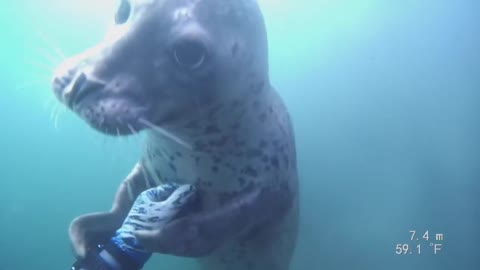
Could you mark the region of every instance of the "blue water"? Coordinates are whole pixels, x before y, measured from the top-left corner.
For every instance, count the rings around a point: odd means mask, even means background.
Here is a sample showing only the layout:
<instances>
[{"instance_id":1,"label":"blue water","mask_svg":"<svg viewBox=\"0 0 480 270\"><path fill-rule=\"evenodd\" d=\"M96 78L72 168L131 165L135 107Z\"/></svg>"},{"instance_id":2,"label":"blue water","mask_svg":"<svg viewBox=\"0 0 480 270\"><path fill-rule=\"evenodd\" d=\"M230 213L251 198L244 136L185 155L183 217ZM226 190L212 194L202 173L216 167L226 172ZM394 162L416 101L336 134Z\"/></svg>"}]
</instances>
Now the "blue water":
<instances>
[{"instance_id":1,"label":"blue water","mask_svg":"<svg viewBox=\"0 0 480 270\"><path fill-rule=\"evenodd\" d=\"M295 126L301 182L301 198L302 206L300 236L292 270L314 269L341 270L476 270L480 269L480 120L480 2L476 0L356 0L262 0L261 2L268 27L272 81L289 106ZM140 155L142 138L117 139L106 137L92 130L76 116L62 108L54 99L49 86L51 70L59 59L56 47L67 55L80 52L100 40L109 20L114 1L15 0L2 2L0 10L1 41L0 50L0 113L1 125L0 150L0 269L13 270L40 269L68 269L73 260L67 235L68 224L75 217L83 213L108 209L118 184L129 171ZM145 269L194 269L192 261L158 255ZM409 244L414 254L396 255L396 244ZM443 246L436 256L429 244L441 242ZM420 241L410 240L410 230L416 230ZM436 233L444 233L444 241L434 241ZM428 230L431 238L428 242L420 237ZM418 242L422 245L421 255L415 254Z\"/></svg>"}]
</instances>

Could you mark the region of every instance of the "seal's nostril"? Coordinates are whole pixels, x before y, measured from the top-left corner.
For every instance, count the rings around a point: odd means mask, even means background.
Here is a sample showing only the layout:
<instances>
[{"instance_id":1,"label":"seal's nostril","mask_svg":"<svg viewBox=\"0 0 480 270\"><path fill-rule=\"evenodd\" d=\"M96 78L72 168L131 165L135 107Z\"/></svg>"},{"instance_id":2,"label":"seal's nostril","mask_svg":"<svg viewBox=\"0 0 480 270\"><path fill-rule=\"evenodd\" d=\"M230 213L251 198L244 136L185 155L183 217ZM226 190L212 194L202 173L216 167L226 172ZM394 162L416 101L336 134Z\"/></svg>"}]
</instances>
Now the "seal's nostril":
<instances>
[{"instance_id":1,"label":"seal's nostril","mask_svg":"<svg viewBox=\"0 0 480 270\"><path fill-rule=\"evenodd\" d=\"M67 96L68 98L67 102L70 107L72 106L76 98L81 91L80 91L82 88L87 79L85 74L83 73L81 73L75 80L73 83L73 84L72 88L70 92L71 94Z\"/></svg>"},{"instance_id":2,"label":"seal's nostril","mask_svg":"<svg viewBox=\"0 0 480 270\"><path fill-rule=\"evenodd\" d=\"M71 96L69 97L68 104L71 107L81 102L85 97L99 89L103 88L104 84L96 81L88 80L87 76L83 73L81 73L76 79L73 84L71 91Z\"/></svg>"},{"instance_id":3,"label":"seal's nostril","mask_svg":"<svg viewBox=\"0 0 480 270\"><path fill-rule=\"evenodd\" d=\"M74 93L78 93L82 87L83 85L87 80L87 78L85 74L83 73L81 73L77 78L75 81L73 86L72 87L72 92Z\"/></svg>"}]
</instances>

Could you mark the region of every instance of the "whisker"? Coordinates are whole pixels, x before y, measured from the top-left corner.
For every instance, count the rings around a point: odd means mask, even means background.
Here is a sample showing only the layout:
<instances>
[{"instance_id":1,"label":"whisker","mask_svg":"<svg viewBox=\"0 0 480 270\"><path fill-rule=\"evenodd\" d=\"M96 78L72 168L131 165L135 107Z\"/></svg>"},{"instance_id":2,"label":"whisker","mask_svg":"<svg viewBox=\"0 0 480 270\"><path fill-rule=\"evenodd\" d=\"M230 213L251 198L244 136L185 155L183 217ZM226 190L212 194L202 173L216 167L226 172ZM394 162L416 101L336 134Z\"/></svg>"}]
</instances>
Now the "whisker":
<instances>
[{"instance_id":1,"label":"whisker","mask_svg":"<svg viewBox=\"0 0 480 270\"><path fill-rule=\"evenodd\" d=\"M127 124L127 126L132 133L133 134L135 135L138 134L138 131L136 130L135 129L131 124Z\"/></svg>"},{"instance_id":2,"label":"whisker","mask_svg":"<svg viewBox=\"0 0 480 270\"><path fill-rule=\"evenodd\" d=\"M127 123L127 126L130 131L131 131L131 135L134 136L140 133L131 125L132 124ZM131 136L127 136L127 141L130 146L130 142L129 137Z\"/></svg>"},{"instance_id":3,"label":"whisker","mask_svg":"<svg viewBox=\"0 0 480 270\"><path fill-rule=\"evenodd\" d=\"M32 47L28 49L28 50L32 52L36 58L44 58L40 60L44 60L46 63L55 67L59 64L63 62L66 58L61 58L54 54L53 55L49 53L49 51L40 50L42 49L39 47ZM27 57L23 60L30 60L30 57Z\"/></svg>"},{"instance_id":4,"label":"whisker","mask_svg":"<svg viewBox=\"0 0 480 270\"><path fill-rule=\"evenodd\" d=\"M27 77L27 75L30 77L41 79L45 81L50 82L52 75L53 72L50 70L47 71L46 69L40 69L36 67L32 67L32 69L28 69L24 70L25 74L24 78L25 77Z\"/></svg>"},{"instance_id":5,"label":"whisker","mask_svg":"<svg viewBox=\"0 0 480 270\"><path fill-rule=\"evenodd\" d=\"M122 143L126 143L128 146L129 142L127 136L123 136L120 134L120 130L119 128L115 129L117 130L117 138L118 142Z\"/></svg>"},{"instance_id":6,"label":"whisker","mask_svg":"<svg viewBox=\"0 0 480 270\"><path fill-rule=\"evenodd\" d=\"M105 150L107 146L107 138L108 140L107 136L101 136L102 138L102 148Z\"/></svg>"},{"instance_id":7,"label":"whisker","mask_svg":"<svg viewBox=\"0 0 480 270\"><path fill-rule=\"evenodd\" d=\"M30 80L22 83L15 86L14 85L14 90L24 90L30 87L37 86L45 86L45 79L38 79L36 80Z\"/></svg>"},{"instance_id":8,"label":"whisker","mask_svg":"<svg viewBox=\"0 0 480 270\"><path fill-rule=\"evenodd\" d=\"M60 116L61 111L59 110L58 109L54 119L54 128L57 129L58 129L59 118Z\"/></svg>"},{"instance_id":9,"label":"whisker","mask_svg":"<svg viewBox=\"0 0 480 270\"><path fill-rule=\"evenodd\" d=\"M146 166L146 170L150 173L150 177L151 175L155 184L160 185L162 182L159 177L154 167L148 154L147 153L147 157L144 160L144 166ZM148 152L148 150L145 151Z\"/></svg>"},{"instance_id":10,"label":"whisker","mask_svg":"<svg viewBox=\"0 0 480 270\"><path fill-rule=\"evenodd\" d=\"M118 155L115 154L115 151L112 151L112 149L117 149L116 145L113 144L117 142L116 138L113 138L109 136L104 136L103 134L99 134L96 130L90 130L91 134L95 137L97 138L101 137L102 139L102 149L105 156L105 164L108 164L109 169L110 168L114 168L118 161ZM98 127L102 128L101 126Z\"/></svg>"},{"instance_id":11,"label":"whisker","mask_svg":"<svg viewBox=\"0 0 480 270\"><path fill-rule=\"evenodd\" d=\"M166 162L170 161L170 158L167 152L162 148L160 149L161 157L165 160L163 161L168 161Z\"/></svg>"},{"instance_id":12,"label":"whisker","mask_svg":"<svg viewBox=\"0 0 480 270\"><path fill-rule=\"evenodd\" d=\"M66 112L66 108L60 104L58 103L56 103L52 108L50 114L50 118L54 123L54 128L57 129L58 129L59 125L59 120L62 115L62 114Z\"/></svg>"},{"instance_id":13,"label":"whisker","mask_svg":"<svg viewBox=\"0 0 480 270\"><path fill-rule=\"evenodd\" d=\"M48 63L39 62L33 61L28 61L24 63L29 67L31 67L35 68L39 71L47 71L50 73L52 73L56 66L57 65L55 65Z\"/></svg>"},{"instance_id":14,"label":"whisker","mask_svg":"<svg viewBox=\"0 0 480 270\"><path fill-rule=\"evenodd\" d=\"M60 118L67 112L67 108L64 106L60 106L60 108L57 113L57 115L55 119L54 126L57 130L59 126L59 124Z\"/></svg>"},{"instance_id":15,"label":"whisker","mask_svg":"<svg viewBox=\"0 0 480 270\"><path fill-rule=\"evenodd\" d=\"M55 103L52 108L50 115L50 119L53 120L54 120L56 116L61 108L62 105L59 103Z\"/></svg>"},{"instance_id":16,"label":"whisker","mask_svg":"<svg viewBox=\"0 0 480 270\"><path fill-rule=\"evenodd\" d=\"M50 95L45 101L43 105L43 108L46 110L51 107L53 107L55 103L54 102L56 101L54 96L52 95Z\"/></svg>"},{"instance_id":17,"label":"whisker","mask_svg":"<svg viewBox=\"0 0 480 270\"><path fill-rule=\"evenodd\" d=\"M63 61L66 57L64 53L56 46L52 43L48 41L48 40L38 28L37 30L36 28L35 33L46 45L50 47L57 56Z\"/></svg>"},{"instance_id":18,"label":"whisker","mask_svg":"<svg viewBox=\"0 0 480 270\"><path fill-rule=\"evenodd\" d=\"M127 192L128 196L131 201L135 200L137 198L134 198L134 195L132 186L131 181L127 181L126 183L127 187Z\"/></svg>"},{"instance_id":19,"label":"whisker","mask_svg":"<svg viewBox=\"0 0 480 270\"><path fill-rule=\"evenodd\" d=\"M34 69L29 69L31 70L26 70L25 69L23 78L29 78L29 81L43 81L44 83L49 85L51 83L52 77L52 72L44 70Z\"/></svg>"},{"instance_id":20,"label":"whisker","mask_svg":"<svg viewBox=\"0 0 480 270\"><path fill-rule=\"evenodd\" d=\"M181 146L189 150L192 150L192 146L187 143L180 138L170 133L164 129L143 118L140 118L139 121L150 128L154 131L165 137L166 137L175 142Z\"/></svg>"},{"instance_id":21,"label":"whisker","mask_svg":"<svg viewBox=\"0 0 480 270\"><path fill-rule=\"evenodd\" d=\"M124 140L128 146L129 144L130 146L130 140L128 134L127 136L123 136Z\"/></svg>"},{"instance_id":22,"label":"whisker","mask_svg":"<svg viewBox=\"0 0 480 270\"><path fill-rule=\"evenodd\" d=\"M97 135L102 135L100 136L107 137L109 144L109 149L108 151L110 163L112 167L113 168L118 167L119 162L120 164L121 157L118 153L118 149L123 148L125 148L124 140L117 134L119 134L119 130L117 129L118 131L116 136L106 136L97 132ZM107 127L107 124L102 125Z\"/></svg>"},{"instance_id":23,"label":"whisker","mask_svg":"<svg viewBox=\"0 0 480 270\"><path fill-rule=\"evenodd\" d=\"M150 183L148 179L149 179L149 173L148 175L147 171L145 167L145 164L142 164L142 166L140 166L141 169L145 177L144 176L146 186L147 188L151 188L151 187Z\"/></svg>"}]
</instances>

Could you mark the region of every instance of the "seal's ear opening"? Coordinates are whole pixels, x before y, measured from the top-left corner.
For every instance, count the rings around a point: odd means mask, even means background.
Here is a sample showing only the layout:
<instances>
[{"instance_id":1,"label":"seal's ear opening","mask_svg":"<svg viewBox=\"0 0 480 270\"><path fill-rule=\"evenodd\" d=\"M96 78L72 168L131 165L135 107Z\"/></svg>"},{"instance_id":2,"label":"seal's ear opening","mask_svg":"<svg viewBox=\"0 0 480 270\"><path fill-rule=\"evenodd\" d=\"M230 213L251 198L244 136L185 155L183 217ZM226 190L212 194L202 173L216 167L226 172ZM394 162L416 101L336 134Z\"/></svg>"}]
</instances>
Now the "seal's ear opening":
<instances>
[{"instance_id":1,"label":"seal's ear opening","mask_svg":"<svg viewBox=\"0 0 480 270\"><path fill-rule=\"evenodd\" d=\"M191 70L196 69L202 66L206 60L207 56L207 52L206 48L204 44L198 40L192 39L183 39L176 41L173 47L173 56L176 63L182 68L186 68Z\"/></svg>"}]
</instances>

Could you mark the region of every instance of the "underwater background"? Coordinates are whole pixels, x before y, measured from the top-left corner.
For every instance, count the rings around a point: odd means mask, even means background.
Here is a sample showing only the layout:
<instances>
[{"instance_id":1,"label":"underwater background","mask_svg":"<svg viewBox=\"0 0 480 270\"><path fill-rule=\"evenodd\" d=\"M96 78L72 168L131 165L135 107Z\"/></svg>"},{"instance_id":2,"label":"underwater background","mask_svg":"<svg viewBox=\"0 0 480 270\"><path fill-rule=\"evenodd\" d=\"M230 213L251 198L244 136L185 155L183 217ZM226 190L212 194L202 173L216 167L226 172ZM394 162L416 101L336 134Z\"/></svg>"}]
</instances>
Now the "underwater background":
<instances>
[{"instance_id":1,"label":"underwater background","mask_svg":"<svg viewBox=\"0 0 480 270\"><path fill-rule=\"evenodd\" d=\"M480 264L480 0L260 0L268 30L270 49L271 80L289 107L295 126L301 182L301 224L298 245L291 269L364 270L479 270ZM76 116L57 103L50 89L51 72L63 54L67 56L80 52L99 41L113 16L115 1L14 0L2 1L0 9L0 116L1 124L0 151L0 270L53 269L68 269L74 261L66 230L72 218L87 212L108 210L118 185L138 159L143 145L141 137L117 138L107 137L94 131ZM157 255L144 269L195 269L193 260ZM395 254L397 244L409 244L412 254ZM443 245L436 256L430 243ZM410 230L416 230L419 240L411 240ZM435 239L436 234L444 234L444 241ZM428 229L430 241L421 238ZM421 254L417 255L417 244L421 244Z\"/></svg>"}]
</instances>

